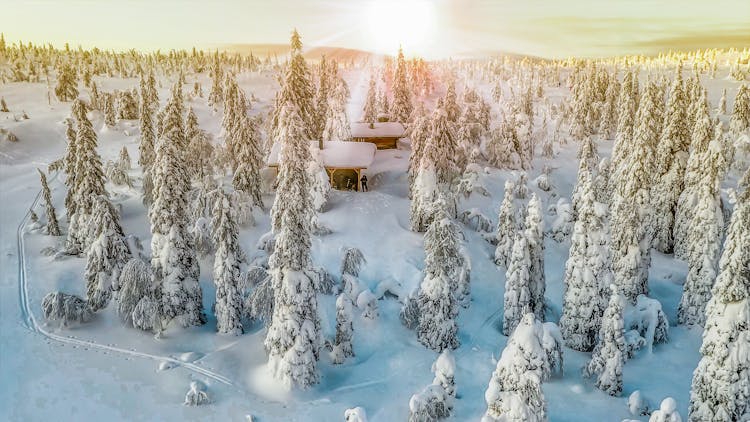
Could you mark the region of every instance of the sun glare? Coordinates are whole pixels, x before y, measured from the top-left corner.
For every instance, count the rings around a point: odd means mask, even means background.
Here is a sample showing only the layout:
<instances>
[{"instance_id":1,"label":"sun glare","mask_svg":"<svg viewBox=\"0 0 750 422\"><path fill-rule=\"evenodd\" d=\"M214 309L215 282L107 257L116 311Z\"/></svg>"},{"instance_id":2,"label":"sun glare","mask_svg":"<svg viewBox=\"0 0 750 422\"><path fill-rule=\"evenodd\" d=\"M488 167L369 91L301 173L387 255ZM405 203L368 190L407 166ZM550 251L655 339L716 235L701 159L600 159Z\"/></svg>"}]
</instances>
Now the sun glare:
<instances>
[{"instance_id":1,"label":"sun glare","mask_svg":"<svg viewBox=\"0 0 750 422\"><path fill-rule=\"evenodd\" d=\"M394 54L401 45L408 53L424 55L428 53L434 37L436 22L434 5L428 0L402 0L398 1L384 0L371 0L365 10L373 50L379 53Z\"/></svg>"}]
</instances>

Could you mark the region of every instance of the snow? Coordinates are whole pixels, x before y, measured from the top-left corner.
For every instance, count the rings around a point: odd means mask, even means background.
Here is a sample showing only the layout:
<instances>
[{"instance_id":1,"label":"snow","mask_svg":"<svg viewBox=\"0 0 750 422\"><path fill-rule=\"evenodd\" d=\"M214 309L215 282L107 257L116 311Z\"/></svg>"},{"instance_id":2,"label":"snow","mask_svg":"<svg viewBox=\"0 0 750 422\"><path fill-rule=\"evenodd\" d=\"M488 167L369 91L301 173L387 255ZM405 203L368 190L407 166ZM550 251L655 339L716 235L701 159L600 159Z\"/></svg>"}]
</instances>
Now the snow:
<instances>
[{"instance_id":1,"label":"snow","mask_svg":"<svg viewBox=\"0 0 750 422\"><path fill-rule=\"evenodd\" d=\"M352 138L401 138L405 136L405 128L400 122L375 122L371 128L369 123L355 122L351 124L351 132Z\"/></svg>"},{"instance_id":2,"label":"snow","mask_svg":"<svg viewBox=\"0 0 750 422\"><path fill-rule=\"evenodd\" d=\"M84 326L62 329L43 323L41 304L44 295L55 290L82 295L85 259L41 255L43 248L60 248L60 239L27 230L28 212L39 192L37 167L42 168L62 155L69 103L47 102L45 83L6 83L0 90L12 111L26 110L31 119L18 121L0 112L0 124L19 136L15 144L0 139L0 196L3 200L0 229L0 380L0 420L87 420L244 420L249 413L259 420L341 420L345 410L362 405L371 421L405 420L409 412L409 397L432 382L430 367L437 355L419 344L413 331L402 326L398 314L403 304L387 295L377 302L380 316L374 322L355 315L354 345L357 355L342 365L333 365L324 358L320 361L321 383L305 392L281 392L266 370L265 331L259 324L235 339L215 335L215 319L210 311L206 326L167 331L160 337L122 325L112 304ZM385 150L367 164L371 193L332 192L326 211L318 217L333 233L313 239L313 262L338 275L342 246L359 248L368 260L358 277L365 288L378 292L377 284L388 279L408 293L420 283L424 255L421 235L409 231L406 171L408 151ZM701 329L671 326L668 343L654 345L652 354L639 352L623 366L624 396L609 397L579 375L590 355L565 348L564 376L546 381L543 386L549 418L552 422L620 420L631 417L626 397L637 389L656 403L665 396L675 397L678 412L686 416L692 372L699 359ZM495 249L475 231L463 229L472 265L472 299L470 308L461 310L458 318L460 347L453 352L458 398L454 403L453 420L479 420L486 409L483 395L496 363L508 340L499 332L505 276L489 258ZM650 293L673 325L686 271L684 263L654 251L649 281ZM545 237L546 296L553 321L561 312L563 265L568 256L569 241L556 242ZM137 236L150 254L148 219L138 193L107 185L115 203L123 208L121 222L126 234ZM136 163L138 127L131 122L117 122L118 130L102 130L103 118L95 111L93 117L103 160L114 159L125 145ZM460 210L476 209L486 216L497 216L505 180L516 180L513 172L489 168L481 177L490 196L472 195L460 203ZM576 178L575 144L561 145L550 176L560 196L569 197ZM239 85L259 98L250 112L254 114L267 111L277 85L271 73L251 72L238 74ZM250 254L270 227L268 214L255 211L257 226L240 229L240 244ZM218 135L221 117L199 98L191 101L203 129ZM183 407L187 387L195 380L206 384L211 406ZM710 101L715 101L726 86L730 105L739 84L720 75L716 80L706 79ZM335 323L335 297L322 296L320 305L323 333L330 339ZM204 308L209 311L214 295L210 259L202 258L200 282L204 290ZM50 175L49 182L58 216L65 229L63 176ZM136 87L137 79L95 78L103 90ZM367 83L367 70L344 71L353 93ZM529 171L529 181L539 176L545 161L538 157ZM355 96L350 103L350 118L360 113L362 99ZM531 185L546 206L555 203L557 199ZM567 88L547 88L552 100L568 93ZM611 141L600 141L599 154L610 154ZM211 84L206 74L197 77L206 91ZM187 363L179 357L195 352L201 356ZM159 98L165 99L169 84L165 77ZM544 215L546 226L551 226L556 216ZM724 187L734 186L736 178L731 176ZM135 180L141 176L138 169L129 173ZM367 143L348 143L348 147L359 148ZM267 206L274 197L263 195Z\"/></svg>"},{"instance_id":3,"label":"snow","mask_svg":"<svg viewBox=\"0 0 750 422\"><path fill-rule=\"evenodd\" d=\"M327 141L323 143L324 147L320 152L323 163L326 168L369 168L375 159L376 148L375 144L364 142L332 141ZM270 166L278 166L281 144L275 143L271 149L267 163ZM311 148L318 148L318 141L310 141Z\"/></svg>"}]
</instances>

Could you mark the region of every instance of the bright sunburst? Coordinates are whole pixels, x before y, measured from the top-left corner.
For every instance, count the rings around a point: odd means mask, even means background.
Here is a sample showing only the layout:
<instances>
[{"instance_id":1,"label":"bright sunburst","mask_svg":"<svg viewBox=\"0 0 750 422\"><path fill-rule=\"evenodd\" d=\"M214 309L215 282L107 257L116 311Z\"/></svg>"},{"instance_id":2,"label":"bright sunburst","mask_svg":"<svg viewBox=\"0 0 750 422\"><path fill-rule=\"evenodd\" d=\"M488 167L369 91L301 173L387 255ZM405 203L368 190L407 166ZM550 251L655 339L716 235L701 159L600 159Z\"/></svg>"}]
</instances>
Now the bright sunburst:
<instances>
[{"instance_id":1,"label":"bright sunburst","mask_svg":"<svg viewBox=\"0 0 750 422\"><path fill-rule=\"evenodd\" d=\"M436 28L436 15L434 6L430 1L424 0L372 0L367 5L365 11L373 49L381 53L393 54L401 46L410 53L425 54L433 41Z\"/></svg>"}]
</instances>

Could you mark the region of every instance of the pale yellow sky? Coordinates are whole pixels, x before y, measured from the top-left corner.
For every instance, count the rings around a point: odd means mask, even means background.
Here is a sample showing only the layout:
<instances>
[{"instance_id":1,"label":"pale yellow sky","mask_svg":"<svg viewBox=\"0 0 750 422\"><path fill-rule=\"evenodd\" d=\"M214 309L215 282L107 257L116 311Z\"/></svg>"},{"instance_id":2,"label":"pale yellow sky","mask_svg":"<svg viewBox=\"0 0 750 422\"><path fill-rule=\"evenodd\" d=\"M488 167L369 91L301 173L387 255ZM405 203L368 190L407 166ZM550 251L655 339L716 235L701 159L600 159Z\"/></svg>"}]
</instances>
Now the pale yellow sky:
<instances>
[{"instance_id":1,"label":"pale yellow sky","mask_svg":"<svg viewBox=\"0 0 750 422\"><path fill-rule=\"evenodd\" d=\"M205 48L227 43L286 43L293 26L299 29L307 46L338 46L392 54L401 43L407 52L433 57L441 57L502 51L562 58L571 55L596 56L635 53L649 54L674 48L689 49L710 47L750 46L750 0L527 0L521 1L499 0L262 0L0 0L1 28L7 39L100 47L121 49Z\"/></svg>"}]
</instances>

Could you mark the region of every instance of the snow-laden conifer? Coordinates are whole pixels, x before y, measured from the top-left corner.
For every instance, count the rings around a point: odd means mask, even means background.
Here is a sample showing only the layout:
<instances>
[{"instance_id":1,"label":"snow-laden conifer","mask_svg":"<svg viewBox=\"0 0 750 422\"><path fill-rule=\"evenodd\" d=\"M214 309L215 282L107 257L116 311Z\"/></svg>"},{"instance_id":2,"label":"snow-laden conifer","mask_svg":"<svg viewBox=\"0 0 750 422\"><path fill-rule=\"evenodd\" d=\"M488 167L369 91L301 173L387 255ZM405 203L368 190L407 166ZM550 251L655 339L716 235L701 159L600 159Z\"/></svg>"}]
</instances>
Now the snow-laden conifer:
<instances>
[{"instance_id":1,"label":"snow-laden conifer","mask_svg":"<svg viewBox=\"0 0 750 422\"><path fill-rule=\"evenodd\" d=\"M622 392L622 369L626 354L626 346L623 313L625 306L625 299L615 286L610 285L611 293L608 306L605 310L601 320L601 328L599 329L598 340L591 359L584 369L584 376L589 377L596 377L596 387L613 396L619 396Z\"/></svg>"},{"instance_id":2,"label":"snow-laden conifer","mask_svg":"<svg viewBox=\"0 0 750 422\"><path fill-rule=\"evenodd\" d=\"M158 142L153 169L153 202L149 210L152 238L151 245L153 278L161 286L163 315L167 320L174 319L183 327L205 324L206 320L202 307L202 291L198 280L200 271L192 237L188 232L189 218L187 206L188 198L189 180L185 166L184 147L184 131L178 96L173 96L167 104L161 138Z\"/></svg>"},{"instance_id":3,"label":"snow-laden conifer","mask_svg":"<svg viewBox=\"0 0 750 422\"><path fill-rule=\"evenodd\" d=\"M711 289L716 278L719 257L724 223L719 188L724 173L720 170L723 165L723 154L721 142L713 139L701 159L704 167L704 173L698 182L696 196L691 213L690 228L686 240L688 244L686 248L686 255L688 263L688 274L683 289L683 293L678 309L678 321L683 324L702 325L706 319L705 307L711 296Z\"/></svg>"},{"instance_id":4,"label":"snow-laden conifer","mask_svg":"<svg viewBox=\"0 0 750 422\"><path fill-rule=\"evenodd\" d=\"M529 253L528 242L524 233L518 233L515 238L511 256L506 274L506 280L504 296L503 317L503 335L510 336L524 314L533 311L531 284L531 259Z\"/></svg>"},{"instance_id":5,"label":"snow-laden conifer","mask_svg":"<svg viewBox=\"0 0 750 422\"><path fill-rule=\"evenodd\" d=\"M505 183L505 191L503 201L500 208L496 236L497 244L495 252L495 263L504 269L507 269L511 255L514 241L517 232L516 211L515 204L513 198L513 182L508 179Z\"/></svg>"},{"instance_id":6,"label":"snow-laden conifer","mask_svg":"<svg viewBox=\"0 0 750 422\"><path fill-rule=\"evenodd\" d=\"M693 375L688 419L692 422L742 420L750 417L750 391L747 384L750 379L750 271L750 186L746 185L738 196L721 257L719 275L712 289L712 296L706 308L706 320L700 352L702 356Z\"/></svg>"},{"instance_id":7,"label":"snow-laden conifer","mask_svg":"<svg viewBox=\"0 0 750 422\"><path fill-rule=\"evenodd\" d=\"M272 372L287 388L294 386L304 388L318 382L317 364L320 344L320 323L318 314L315 282L311 275L311 232L310 221L314 213L309 188L310 181L305 168L310 159L309 143L305 125L295 105L289 101L284 107L280 117L282 124L279 129L277 142L281 142L277 194L271 213L272 226L275 236L274 249L269 261L274 296L273 315L265 342L269 355L269 365Z\"/></svg>"},{"instance_id":8,"label":"snow-laden conifer","mask_svg":"<svg viewBox=\"0 0 750 422\"><path fill-rule=\"evenodd\" d=\"M47 218L46 230L48 235L55 236L60 236L61 233L54 206L52 200L50 191L45 173L40 170L38 170L42 187L42 198L44 201L46 218Z\"/></svg>"},{"instance_id":9,"label":"snow-laden conifer","mask_svg":"<svg viewBox=\"0 0 750 422\"><path fill-rule=\"evenodd\" d=\"M346 358L354 356L352 341L353 337L353 323L352 300L347 293L342 293L337 297L336 304L336 330L331 357L334 364L340 364L344 362Z\"/></svg>"},{"instance_id":10,"label":"snow-laden conifer","mask_svg":"<svg viewBox=\"0 0 750 422\"><path fill-rule=\"evenodd\" d=\"M216 247L214 262L214 281L216 288L216 299L214 310L217 321L217 330L220 334L239 335L243 333L241 318L240 273L240 264L245 254L241 251L238 239L238 228L231 208L232 204L230 196L222 191L218 196L213 209L213 242Z\"/></svg>"},{"instance_id":11,"label":"snow-laden conifer","mask_svg":"<svg viewBox=\"0 0 750 422\"><path fill-rule=\"evenodd\" d=\"M124 238L123 232L119 222L119 215L113 206L104 195L97 197L94 201L94 208L91 216L88 236L92 241L87 253L87 263L84 277L86 282L87 300L94 312L107 306L111 296L113 282L117 283L121 270L130 258L130 250Z\"/></svg>"},{"instance_id":12,"label":"snow-laden conifer","mask_svg":"<svg viewBox=\"0 0 750 422\"><path fill-rule=\"evenodd\" d=\"M603 291L612 281L606 206L596 201L591 185L591 172L584 168L580 181L582 185L579 189L580 196L578 217L574 227L568 259L566 263L564 282L563 307L560 327L567 346L579 351L589 351L594 348L604 307Z\"/></svg>"},{"instance_id":13,"label":"snow-laden conifer","mask_svg":"<svg viewBox=\"0 0 750 422\"><path fill-rule=\"evenodd\" d=\"M97 136L91 123L86 116L86 107L81 100L76 100L72 109L77 121L76 149L75 184L72 198L75 203L75 212L70 218L70 223L68 231L67 248L72 252L83 252L93 239L86 237L95 198L105 193L104 184L104 175L100 156L97 151Z\"/></svg>"},{"instance_id":14,"label":"snow-laden conifer","mask_svg":"<svg viewBox=\"0 0 750 422\"><path fill-rule=\"evenodd\" d=\"M526 313L522 318L510 337L493 373L485 394L487 410L482 418L482 422L538 422L547 420L547 409L546 402L542 389L542 382L550 378L552 367L544 340L546 329L540 322L536 321L533 313Z\"/></svg>"},{"instance_id":15,"label":"snow-laden conifer","mask_svg":"<svg viewBox=\"0 0 750 422\"><path fill-rule=\"evenodd\" d=\"M425 235L425 274L421 284L418 299L420 312L417 336L420 342L427 347L438 352L448 349L455 349L458 345L457 333L458 327L455 321L458 312L456 296L459 286L456 278L457 272L455 266L462 261L457 249L458 231L454 224L447 216L441 206Z\"/></svg>"},{"instance_id":16,"label":"snow-laden conifer","mask_svg":"<svg viewBox=\"0 0 750 422\"><path fill-rule=\"evenodd\" d=\"M530 273L529 288L531 295L531 309L540 321L544 321L546 281L544 267L544 222L542 212L542 207L540 199L533 193L527 208L527 213L525 221L525 231L524 236L528 244L530 264L529 273Z\"/></svg>"}]
</instances>

